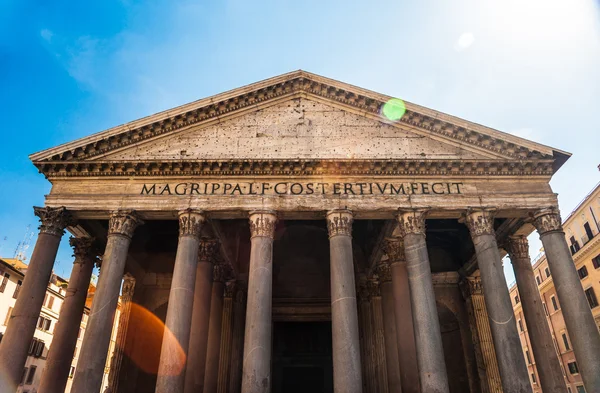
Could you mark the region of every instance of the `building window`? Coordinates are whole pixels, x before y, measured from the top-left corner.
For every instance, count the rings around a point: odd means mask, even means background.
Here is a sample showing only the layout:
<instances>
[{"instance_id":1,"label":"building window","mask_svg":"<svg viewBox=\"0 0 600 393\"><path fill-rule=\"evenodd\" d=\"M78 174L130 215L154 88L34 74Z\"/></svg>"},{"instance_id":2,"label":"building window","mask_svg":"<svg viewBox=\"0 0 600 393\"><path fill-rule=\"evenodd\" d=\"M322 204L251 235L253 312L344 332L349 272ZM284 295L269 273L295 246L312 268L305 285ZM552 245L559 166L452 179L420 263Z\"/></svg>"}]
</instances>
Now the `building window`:
<instances>
[{"instance_id":1,"label":"building window","mask_svg":"<svg viewBox=\"0 0 600 393\"><path fill-rule=\"evenodd\" d=\"M10 308L8 309L4 323L5 326L7 326L10 320L13 308L12 307L8 307Z\"/></svg>"},{"instance_id":2,"label":"building window","mask_svg":"<svg viewBox=\"0 0 600 393\"><path fill-rule=\"evenodd\" d=\"M82 337L83 330L80 326L78 334L78 339L81 339Z\"/></svg>"},{"instance_id":3,"label":"building window","mask_svg":"<svg viewBox=\"0 0 600 393\"><path fill-rule=\"evenodd\" d=\"M69 378L73 378L74 376L75 371L75 367L73 366L71 366L70 369L69 374Z\"/></svg>"},{"instance_id":4,"label":"building window","mask_svg":"<svg viewBox=\"0 0 600 393\"><path fill-rule=\"evenodd\" d=\"M539 276L536 276L536 281L539 287L540 284L541 286L541 280Z\"/></svg>"},{"instance_id":5,"label":"building window","mask_svg":"<svg viewBox=\"0 0 600 393\"><path fill-rule=\"evenodd\" d=\"M518 294L517 296L516 294L514 298L515 304L518 304L520 301Z\"/></svg>"},{"instance_id":6,"label":"building window","mask_svg":"<svg viewBox=\"0 0 600 393\"><path fill-rule=\"evenodd\" d=\"M577 393L586 393L586 391L583 385L580 385L576 387L577 391Z\"/></svg>"},{"instance_id":7,"label":"building window","mask_svg":"<svg viewBox=\"0 0 600 393\"><path fill-rule=\"evenodd\" d=\"M567 387L568 393L572 393L572 391L570 387Z\"/></svg>"},{"instance_id":8,"label":"building window","mask_svg":"<svg viewBox=\"0 0 600 393\"><path fill-rule=\"evenodd\" d=\"M583 279L587 277L588 276L588 272L586 267L585 265L578 269L577 271L580 279Z\"/></svg>"},{"instance_id":9,"label":"building window","mask_svg":"<svg viewBox=\"0 0 600 393\"><path fill-rule=\"evenodd\" d=\"M20 291L21 285L22 285L22 281L20 280L18 280L17 285L13 294L13 298L15 299L17 298Z\"/></svg>"},{"instance_id":10,"label":"building window","mask_svg":"<svg viewBox=\"0 0 600 393\"><path fill-rule=\"evenodd\" d=\"M551 275L550 271L548 267L545 268L545 273L547 278L551 277Z\"/></svg>"},{"instance_id":11,"label":"building window","mask_svg":"<svg viewBox=\"0 0 600 393\"><path fill-rule=\"evenodd\" d=\"M53 296L49 296L48 302L47 304L47 308L52 309L54 301L54 297Z\"/></svg>"},{"instance_id":12,"label":"building window","mask_svg":"<svg viewBox=\"0 0 600 393\"><path fill-rule=\"evenodd\" d=\"M600 268L600 255L597 256L592 259L593 268L594 267L596 269Z\"/></svg>"},{"instance_id":13,"label":"building window","mask_svg":"<svg viewBox=\"0 0 600 393\"><path fill-rule=\"evenodd\" d=\"M29 350L28 351L28 355L38 358L42 356L45 346L45 342L36 338L33 338L30 344Z\"/></svg>"},{"instance_id":14,"label":"building window","mask_svg":"<svg viewBox=\"0 0 600 393\"><path fill-rule=\"evenodd\" d=\"M598 306L598 301L595 294L594 289L591 287L585 290L585 294L589 304L592 309Z\"/></svg>"},{"instance_id":15,"label":"building window","mask_svg":"<svg viewBox=\"0 0 600 393\"><path fill-rule=\"evenodd\" d=\"M32 384L33 382L37 367L32 365L29 370L29 371L25 384Z\"/></svg>"},{"instance_id":16,"label":"building window","mask_svg":"<svg viewBox=\"0 0 600 393\"><path fill-rule=\"evenodd\" d=\"M527 358L527 364L532 364L531 361L530 354L528 350L525 350L526 360Z\"/></svg>"},{"instance_id":17,"label":"building window","mask_svg":"<svg viewBox=\"0 0 600 393\"><path fill-rule=\"evenodd\" d=\"M565 333L562 333L562 337L565 348L567 351L570 350L570 346L566 335Z\"/></svg>"},{"instance_id":18,"label":"building window","mask_svg":"<svg viewBox=\"0 0 600 393\"><path fill-rule=\"evenodd\" d=\"M40 316L38 319L38 324L37 326L40 330L49 331L51 327L51 323L52 323L51 319Z\"/></svg>"},{"instance_id":19,"label":"building window","mask_svg":"<svg viewBox=\"0 0 600 393\"><path fill-rule=\"evenodd\" d=\"M577 364L576 362L572 362L568 363L568 368L570 373L573 374L577 374L579 373L578 369Z\"/></svg>"},{"instance_id":20,"label":"building window","mask_svg":"<svg viewBox=\"0 0 600 393\"><path fill-rule=\"evenodd\" d=\"M28 371L28 367L25 367L23 371L21 380L20 384L24 384L26 376L27 376Z\"/></svg>"},{"instance_id":21,"label":"building window","mask_svg":"<svg viewBox=\"0 0 600 393\"><path fill-rule=\"evenodd\" d=\"M522 333L524 331L522 321L521 319L518 320L519 329Z\"/></svg>"},{"instance_id":22,"label":"building window","mask_svg":"<svg viewBox=\"0 0 600 393\"><path fill-rule=\"evenodd\" d=\"M559 308L558 305L557 301L554 295L552 297L551 295L551 300L554 310L554 311L558 311Z\"/></svg>"},{"instance_id":23,"label":"building window","mask_svg":"<svg viewBox=\"0 0 600 393\"><path fill-rule=\"evenodd\" d=\"M579 243L577 241L574 237L575 236L571 236L569 240L570 240L571 244L570 249L571 249L571 253L574 254L580 249Z\"/></svg>"},{"instance_id":24,"label":"building window","mask_svg":"<svg viewBox=\"0 0 600 393\"><path fill-rule=\"evenodd\" d=\"M549 314L546 303L543 303L543 306L546 316L550 315Z\"/></svg>"},{"instance_id":25,"label":"building window","mask_svg":"<svg viewBox=\"0 0 600 393\"><path fill-rule=\"evenodd\" d=\"M8 281L10 277L10 274L6 273L4 273L1 284L0 285L0 293L2 293L5 291Z\"/></svg>"},{"instance_id":26,"label":"building window","mask_svg":"<svg viewBox=\"0 0 600 393\"><path fill-rule=\"evenodd\" d=\"M533 384L537 384L537 380L535 374L536 373L531 373L531 377L532 381Z\"/></svg>"}]
</instances>

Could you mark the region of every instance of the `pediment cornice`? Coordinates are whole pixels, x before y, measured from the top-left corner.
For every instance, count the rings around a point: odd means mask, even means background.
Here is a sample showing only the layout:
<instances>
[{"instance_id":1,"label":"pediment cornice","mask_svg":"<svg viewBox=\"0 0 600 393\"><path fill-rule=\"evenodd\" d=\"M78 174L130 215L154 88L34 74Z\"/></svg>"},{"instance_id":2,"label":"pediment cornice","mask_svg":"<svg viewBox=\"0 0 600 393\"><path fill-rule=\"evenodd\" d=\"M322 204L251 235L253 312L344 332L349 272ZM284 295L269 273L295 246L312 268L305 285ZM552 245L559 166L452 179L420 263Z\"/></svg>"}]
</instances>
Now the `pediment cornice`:
<instances>
[{"instance_id":1,"label":"pediment cornice","mask_svg":"<svg viewBox=\"0 0 600 393\"><path fill-rule=\"evenodd\" d=\"M225 161L167 162L129 162L111 163L101 161L106 154L193 126L223 120L240 112L256 109L289 96L300 95L318 98L350 109L366 116L378 116L382 106L390 97L301 71L297 71L201 100L66 144L31 155L31 159L40 170L48 176L55 176L59 173L108 173L117 174L121 172L130 173L133 168L157 168L188 167L203 171L207 168L239 167L244 168L271 167L284 164L282 159L277 165L271 160L264 160L259 163L241 159L237 164L231 164L234 160ZM501 162L489 163L481 162L477 164L478 172L489 173L487 168L497 168L490 173L506 173L521 167L525 173L529 167L544 168L551 162L550 171L555 170L568 158L569 154L520 138L415 105L406 103L407 111L397 125L409 125L436 137L475 148L496 158ZM443 160L432 165L421 161L421 166L453 167L467 167L472 165L467 162L447 162ZM411 166L410 160L398 161L386 161L381 167L407 168ZM395 169L391 172L407 170ZM309 162L303 159L296 162ZM534 165L533 161L541 161ZM340 162L341 167L347 165Z\"/></svg>"}]
</instances>

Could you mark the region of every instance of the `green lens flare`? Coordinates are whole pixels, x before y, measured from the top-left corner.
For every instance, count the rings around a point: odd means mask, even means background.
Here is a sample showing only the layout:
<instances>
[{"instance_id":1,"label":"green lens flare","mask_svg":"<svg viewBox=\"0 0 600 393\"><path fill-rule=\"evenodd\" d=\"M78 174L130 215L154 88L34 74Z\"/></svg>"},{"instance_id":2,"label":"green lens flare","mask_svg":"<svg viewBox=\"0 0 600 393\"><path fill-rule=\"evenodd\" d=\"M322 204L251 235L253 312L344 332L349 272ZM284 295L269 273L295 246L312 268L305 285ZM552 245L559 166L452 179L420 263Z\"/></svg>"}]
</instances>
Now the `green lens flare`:
<instances>
[{"instance_id":1,"label":"green lens flare","mask_svg":"<svg viewBox=\"0 0 600 393\"><path fill-rule=\"evenodd\" d=\"M394 121L400 120L406 111L405 103L401 99L393 98L386 102L382 107L381 111L384 117L385 117L389 120Z\"/></svg>"}]
</instances>

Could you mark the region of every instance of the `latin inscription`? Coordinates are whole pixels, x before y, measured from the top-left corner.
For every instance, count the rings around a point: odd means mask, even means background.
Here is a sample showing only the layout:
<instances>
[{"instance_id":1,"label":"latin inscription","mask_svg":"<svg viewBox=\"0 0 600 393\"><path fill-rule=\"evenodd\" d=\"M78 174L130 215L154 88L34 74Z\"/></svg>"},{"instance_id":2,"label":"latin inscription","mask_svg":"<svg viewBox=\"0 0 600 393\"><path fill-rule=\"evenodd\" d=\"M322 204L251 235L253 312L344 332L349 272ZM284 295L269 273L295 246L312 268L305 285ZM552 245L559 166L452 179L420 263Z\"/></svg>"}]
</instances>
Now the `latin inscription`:
<instances>
[{"instance_id":1,"label":"latin inscription","mask_svg":"<svg viewBox=\"0 0 600 393\"><path fill-rule=\"evenodd\" d=\"M271 183L267 182L257 183L205 183L183 182L181 183L162 183L142 184L140 195L269 195L410 195L414 194L425 195L431 194L436 195L463 194L463 182L431 182L387 183L347 183L285 182Z\"/></svg>"}]
</instances>

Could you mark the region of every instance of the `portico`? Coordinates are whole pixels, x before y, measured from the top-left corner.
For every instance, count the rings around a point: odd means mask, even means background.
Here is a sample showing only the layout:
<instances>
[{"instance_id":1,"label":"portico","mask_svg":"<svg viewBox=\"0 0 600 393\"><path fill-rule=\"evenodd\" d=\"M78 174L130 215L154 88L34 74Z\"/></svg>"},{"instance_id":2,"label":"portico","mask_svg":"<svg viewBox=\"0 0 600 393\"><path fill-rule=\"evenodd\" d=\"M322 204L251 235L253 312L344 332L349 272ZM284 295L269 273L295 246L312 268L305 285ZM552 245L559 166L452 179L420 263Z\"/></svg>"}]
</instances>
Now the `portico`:
<instances>
[{"instance_id":1,"label":"portico","mask_svg":"<svg viewBox=\"0 0 600 393\"><path fill-rule=\"evenodd\" d=\"M64 227L76 237L91 238L105 249L98 286L73 385L76 392L98 392L122 275L135 278L135 290L120 353L114 363L112 392L251 393L310 391L343 393L416 392L530 392L529 381L501 263L508 238L527 236L537 227L547 250L555 250L550 263L555 282L575 286L576 271L560 267L571 263L563 236L553 236L560 228L557 199L548 183L570 154L409 103L401 120L382 118L381 108L392 98L299 70L212 97L32 155L32 160L53 185L41 215L43 223L34 258L49 271ZM588 391L599 390L600 338L587 319L583 291L558 292L566 317L580 315L586 323L568 325ZM16 331L30 325L30 320L18 316L33 313L40 302L20 305L18 301L0 350L0 367L21 358L25 340ZM145 312L160 322L158 343L152 343L149 325L139 322ZM39 297L43 279L25 282L22 290ZM11 365L8 380L18 383L20 368Z\"/></svg>"}]
</instances>

